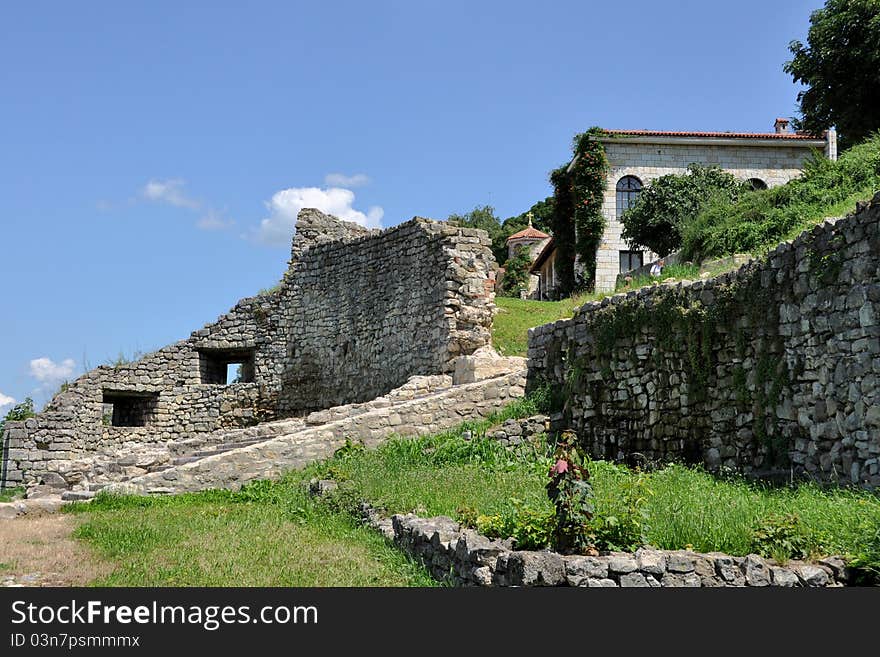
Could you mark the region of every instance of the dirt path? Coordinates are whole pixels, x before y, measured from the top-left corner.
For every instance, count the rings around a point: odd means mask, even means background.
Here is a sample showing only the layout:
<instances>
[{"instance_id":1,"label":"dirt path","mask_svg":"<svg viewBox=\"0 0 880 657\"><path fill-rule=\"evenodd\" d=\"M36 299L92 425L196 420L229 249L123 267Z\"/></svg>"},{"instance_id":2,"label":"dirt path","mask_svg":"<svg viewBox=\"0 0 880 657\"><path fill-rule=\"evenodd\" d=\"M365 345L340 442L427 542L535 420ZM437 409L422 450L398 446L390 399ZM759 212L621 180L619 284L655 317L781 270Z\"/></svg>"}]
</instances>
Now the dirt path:
<instances>
[{"instance_id":1,"label":"dirt path","mask_svg":"<svg viewBox=\"0 0 880 657\"><path fill-rule=\"evenodd\" d=\"M10 520L0 520L0 586L82 586L112 570L112 565L100 560L88 546L72 538L71 534L77 525L77 520L70 515L58 513L38 516L23 516Z\"/></svg>"}]
</instances>

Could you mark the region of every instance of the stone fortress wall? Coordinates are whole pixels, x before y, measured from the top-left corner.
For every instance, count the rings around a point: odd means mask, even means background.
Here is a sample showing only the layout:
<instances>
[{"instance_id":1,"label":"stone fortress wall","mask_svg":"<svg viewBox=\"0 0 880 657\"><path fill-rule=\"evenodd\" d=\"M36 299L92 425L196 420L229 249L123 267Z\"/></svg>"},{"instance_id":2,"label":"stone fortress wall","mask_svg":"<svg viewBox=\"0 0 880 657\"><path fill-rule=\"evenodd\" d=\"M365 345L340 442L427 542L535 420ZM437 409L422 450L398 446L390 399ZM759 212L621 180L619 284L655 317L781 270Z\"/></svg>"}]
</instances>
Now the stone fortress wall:
<instances>
[{"instance_id":1,"label":"stone fortress wall","mask_svg":"<svg viewBox=\"0 0 880 657\"><path fill-rule=\"evenodd\" d=\"M529 387L549 383L565 406L560 424L571 426L594 457L618 460L674 460L703 463L712 470L729 469L752 475L808 476L817 480L877 488L880 482L880 197L878 193L870 204L862 204L852 216L826 222L777 247L765 257L714 279L652 286L583 305L572 318L529 330Z\"/></svg>"},{"instance_id":2,"label":"stone fortress wall","mask_svg":"<svg viewBox=\"0 0 880 657\"><path fill-rule=\"evenodd\" d=\"M610 167L602 207L606 225L597 254L596 291L614 290L617 275L620 271L619 252L632 249L621 237L623 226L617 217L616 184L626 175L636 176L645 187L653 180L663 175L686 173L688 164L717 165L740 180L759 179L769 187L784 184L802 173L804 163L816 147L810 148L811 142L801 143L782 140L765 145L749 145L747 140L730 140L736 143L726 143L721 139L678 139L622 136L601 138ZM644 262L654 259L656 254L644 251Z\"/></svg>"},{"instance_id":3,"label":"stone fortress wall","mask_svg":"<svg viewBox=\"0 0 880 657\"><path fill-rule=\"evenodd\" d=\"M43 483L61 488L77 487L88 474L78 464L99 452L125 451L148 444L158 445L336 406L370 400L404 384L413 375L452 374L457 356L469 354L490 342L496 265L485 232L417 218L385 231L370 230L306 208L299 215L289 268L277 289L265 295L244 299L216 321L196 331L187 339L161 349L125 366L96 368L73 381L33 419L7 425L2 476L7 485ZM242 382L226 382L229 363L239 363Z\"/></svg>"}]
</instances>

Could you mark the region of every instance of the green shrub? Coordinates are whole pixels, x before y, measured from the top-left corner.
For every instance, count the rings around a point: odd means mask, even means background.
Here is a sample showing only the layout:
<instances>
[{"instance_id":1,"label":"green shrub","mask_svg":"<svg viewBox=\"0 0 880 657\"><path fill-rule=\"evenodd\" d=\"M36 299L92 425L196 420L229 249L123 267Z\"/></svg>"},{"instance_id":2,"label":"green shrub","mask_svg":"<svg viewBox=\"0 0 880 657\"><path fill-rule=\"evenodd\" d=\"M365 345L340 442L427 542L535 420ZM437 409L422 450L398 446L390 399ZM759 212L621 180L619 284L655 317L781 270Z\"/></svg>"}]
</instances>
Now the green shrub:
<instances>
[{"instance_id":1,"label":"green shrub","mask_svg":"<svg viewBox=\"0 0 880 657\"><path fill-rule=\"evenodd\" d=\"M590 529L594 510L592 489L589 472L585 465L585 460L579 448L577 435L572 431L566 431L559 437L553 457L554 463L549 472L550 479L546 485L547 494L555 509L553 532L553 547L558 551L565 553L583 553L593 546Z\"/></svg>"},{"instance_id":2,"label":"green shrub","mask_svg":"<svg viewBox=\"0 0 880 657\"><path fill-rule=\"evenodd\" d=\"M625 212L621 219L624 226L622 237L627 242L644 246L662 256L680 247L682 238L681 230L706 204L709 199L719 204L731 205L747 188L747 184L739 181L731 174L724 171L717 165L705 166L695 163L689 165L686 174L668 174L655 179L642 191L634 205Z\"/></svg>"},{"instance_id":3,"label":"green shrub","mask_svg":"<svg viewBox=\"0 0 880 657\"><path fill-rule=\"evenodd\" d=\"M505 262L505 271L501 283L500 295L514 297L519 297L521 290L528 290L530 271L532 260L529 249L521 244L515 250L514 255Z\"/></svg>"},{"instance_id":4,"label":"green shrub","mask_svg":"<svg viewBox=\"0 0 880 657\"><path fill-rule=\"evenodd\" d=\"M752 550L756 553L766 557L770 557L783 564L790 559L804 559L813 551L810 539L803 529L799 516L795 513L782 515L770 515L758 526L752 531Z\"/></svg>"},{"instance_id":5,"label":"green shrub","mask_svg":"<svg viewBox=\"0 0 880 657\"><path fill-rule=\"evenodd\" d=\"M856 201L871 197L880 186L880 132L868 140L843 153L835 163L817 153L806 162L803 175L780 187L744 193L734 205L719 199L711 199L694 219L683 227L683 253L687 259L695 260L741 252L752 252L791 237L826 217L838 216L852 209Z\"/></svg>"},{"instance_id":6,"label":"green shrub","mask_svg":"<svg viewBox=\"0 0 880 657\"><path fill-rule=\"evenodd\" d=\"M538 509L525 505L521 500L511 499L512 508L498 514L488 515L477 515L469 519L466 513L460 516L461 521L489 538L514 539L516 549L531 550L545 549L551 545L556 524L554 510Z\"/></svg>"}]
</instances>

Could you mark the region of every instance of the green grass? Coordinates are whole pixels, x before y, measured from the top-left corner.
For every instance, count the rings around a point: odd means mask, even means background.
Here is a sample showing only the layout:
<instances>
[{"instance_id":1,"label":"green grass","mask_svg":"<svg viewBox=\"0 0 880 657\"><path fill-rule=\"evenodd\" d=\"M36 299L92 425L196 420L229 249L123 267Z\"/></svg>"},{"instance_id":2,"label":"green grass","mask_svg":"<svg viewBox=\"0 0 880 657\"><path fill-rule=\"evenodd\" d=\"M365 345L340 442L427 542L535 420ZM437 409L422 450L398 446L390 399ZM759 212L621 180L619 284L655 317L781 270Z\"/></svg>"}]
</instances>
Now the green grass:
<instances>
[{"instance_id":1,"label":"green grass","mask_svg":"<svg viewBox=\"0 0 880 657\"><path fill-rule=\"evenodd\" d=\"M418 438L393 438L372 450L350 442L332 458L286 475L280 482L254 482L238 492L218 491L155 498L100 496L90 504L74 504L67 508L85 517L74 535L96 547L102 556L118 564L114 572L94 584L145 586L373 586L424 586L432 583L424 570L354 518L360 502L366 500L390 513L414 512L426 516L525 518L527 523L553 514L545 489L554 444L543 439L509 450L484 435L489 426L509 418L531 415L543 407L543 400L527 397L487 420L466 423L437 435ZM866 558L869 568L879 568L880 497L870 492L805 484L778 487L734 478L718 478L698 468L672 464L647 473L602 461L588 462L594 494L594 527L598 546L615 549L633 549L639 545L744 555L765 548L755 543L755 530L796 515L795 536L811 557L839 554ZM336 479L340 488L318 501L307 496L304 483L314 477Z\"/></svg>"},{"instance_id":2,"label":"green grass","mask_svg":"<svg viewBox=\"0 0 880 657\"><path fill-rule=\"evenodd\" d=\"M720 479L700 469L673 464L648 473L601 461L589 462L598 523L632 521L642 536L635 544L650 544L663 549L691 548L702 552L719 551L741 556L755 551L754 530L787 514L797 514L798 532L809 545L811 556L863 554L880 524L880 498L874 493L838 488L824 488L811 484L777 487L736 478ZM454 431L436 437L392 440L373 450L351 452L310 468L308 476L328 476L342 481L341 491L350 499L367 499L393 513L414 511L420 514L460 516L465 509L487 516L515 514L524 507L545 514L552 509L544 488L549 467L550 446L527 447L514 454L485 439L464 440ZM622 538L620 545L632 545Z\"/></svg>"},{"instance_id":3,"label":"green grass","mask_svg":"<svg viewBox=\"0 0 880 657\"><path fill-rule=\"evenodd\" d=\"M426 586L435 585L425 570L388 544L380 534L359 524L349 515L334 511L308 497L301 486L292 482L254 487L239 493L219 491L154 498L100 496L90 504L74 505L71 511L86 516L74 535L92 545L103 556L118 565L110 575L93 583L99 586Z\"/></svg>"},{"instance_id":4,"label":"green grass","mask_svg":"<svg viewBox=\"0 0 880 657\"><path fill-rule=\"evenodd\" d=\"M17 487L15 488L9 488L0 490L0 503L5 502L9 502L19 498L23 497L25 493L25 489L22 487Z\"/></svg>"},{"instance_id":5,"label":"green grass","mask_svg":"<svg viewBox=\"0 0 880 657\"><path fill-rule=\"evenodd\" d=\"M539 301L497 296L495 302L498 307L498 311L493 320L492 335L492 344L498 352L506 356L526 356L528 346L527 333L530 328L573 316L575 309L591 301L596 301L622 291L627 291L673 278L678 279L695 279L699 277L699 266L682 264L667 266L660 277L638 277L628 286L619 286L614 292L596 293L584 293L558 301Z\"/></svg>"},{"instance_id":6,"label":"green grass","mask_svg":"<svg viewBox=\"0 0 880 657\"><path fill-rule=\"evenodd\" d=\"M803 175L784 185L765 190L746 193L735 203L712 201L683 230L683 251L688 259L695 260L741 252L757 253L781 241L790 239L825 218L840 216L852 211L857 201L871 198L880 187L880 133L841 154L836 163L819 156L807 162Z\"/></svg>"}]
</instances>

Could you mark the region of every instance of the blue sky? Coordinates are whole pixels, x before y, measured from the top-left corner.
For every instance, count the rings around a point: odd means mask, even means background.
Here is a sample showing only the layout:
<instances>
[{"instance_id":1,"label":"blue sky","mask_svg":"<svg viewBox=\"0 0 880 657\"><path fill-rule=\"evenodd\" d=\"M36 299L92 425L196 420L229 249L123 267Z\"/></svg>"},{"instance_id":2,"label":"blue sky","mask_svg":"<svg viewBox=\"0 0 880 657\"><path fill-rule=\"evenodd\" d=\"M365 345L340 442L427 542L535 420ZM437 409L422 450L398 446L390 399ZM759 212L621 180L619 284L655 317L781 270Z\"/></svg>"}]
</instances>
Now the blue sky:
<instances>
[{"instance_id":1,"label":"blue sky","mask_svg":"<svg viewBox=\"0 0 880 657\"><path fill-rule=\"evenodd\" d=\"M4 299L0 331L0 411L30 395L42 406L62 381L123 354L151 350L182 338L227 310L240 298L276 283L285 268L296 209L311 204L370 225L392 226L416 215L438 218L490 203L502 218L519 213L550 193L547 172L568 159L572 135L595 124L608 128L771 131L774 117L795 115L797 88L782 70L790 39L805 39L810 12L823 4L820 0L713 2L360 2L28 2L0 6L0 279Z\"/></svg>"}]
</instances>

